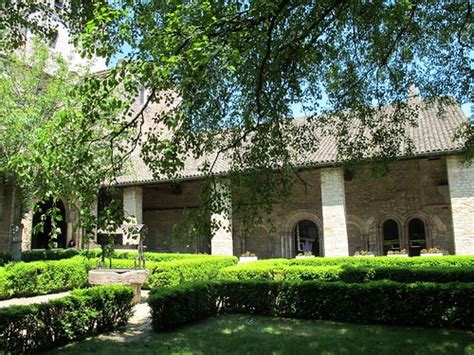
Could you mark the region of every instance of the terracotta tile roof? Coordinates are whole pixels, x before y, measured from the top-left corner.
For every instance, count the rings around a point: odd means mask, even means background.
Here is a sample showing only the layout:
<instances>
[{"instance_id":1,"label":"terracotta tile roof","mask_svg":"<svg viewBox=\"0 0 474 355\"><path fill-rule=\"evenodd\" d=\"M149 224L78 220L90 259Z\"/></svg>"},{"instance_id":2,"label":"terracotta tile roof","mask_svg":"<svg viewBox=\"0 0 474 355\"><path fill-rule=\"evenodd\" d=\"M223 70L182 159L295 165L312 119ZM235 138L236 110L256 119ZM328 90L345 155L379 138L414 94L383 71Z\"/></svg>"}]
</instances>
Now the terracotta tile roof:
<instances>
[{"instance_id":1,"label":"terracotta tile roof","mask_svg":"<svg viewBox=\"0 0 474 355\"><path fill-rule=\"evenodd\" d=\"M455 142L455 131L468 120L458 104L446 106L444 115L439 115L438 104L428 105L422 104L418 115L417 126L408 126L407 131L408 137L412 139L414 145L413 156L439 155L459 152L462 148L462 142ZM296 154L302 158L297 158L296 166L305 167L319 167L339 164L336 136L328 134L320 134L318 150L312 150L306 154ZM130 161L129 173L118 178L116 182L120 185L129 185L164 181L168 181L168 177L162 176L156 179L138 154L134 154ZM196 159L189 157L185 159L184 166L175 180L183 180L199 178L204 176L200 168L206 161L212 163L214 159L213 155ZM230 168L230 162L224 158L219 158L215 165L214 174L225 174ZM294 124L302 124L306 122L306 118L296 118ZM354 134L360 134L357 128L363 127L359 121L359 125L354 125Z\"/></svg>"}]
</instances>

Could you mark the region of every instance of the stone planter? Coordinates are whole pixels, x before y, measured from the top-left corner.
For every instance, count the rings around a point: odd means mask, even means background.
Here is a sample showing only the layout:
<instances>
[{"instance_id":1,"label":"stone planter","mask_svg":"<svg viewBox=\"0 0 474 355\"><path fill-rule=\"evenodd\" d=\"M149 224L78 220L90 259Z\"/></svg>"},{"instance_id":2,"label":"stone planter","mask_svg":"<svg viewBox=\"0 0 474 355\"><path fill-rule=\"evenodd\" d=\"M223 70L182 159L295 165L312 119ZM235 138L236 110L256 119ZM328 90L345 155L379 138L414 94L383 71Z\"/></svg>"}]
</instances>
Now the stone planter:
<instances>
[{"instance_id":1,"label":"stone planter","mask_svg":"<svg viewBox=\"0 0 474 355\"><path fill-rule=\"evenodd\" d=\"M390 257L407 257L410 255L406 254L388 254L385 256Z\"/></svg>"},{"instance_id":2,"label":"stone planter","mask_svg":"<svg viewBox=\"0 0 474 355\"><path fill-rule=\"evenodd\" d=\"M244 263L257 261L258 259L257 255L252 257L240 257L239 260L239 264Z\"/></svg>"},{"instance_id":3,"label":"stone planter","mask_svg":"<svg viewBox=\"0 0 474 355\"><path fill-rule=\"evenodd\" d=\"M132 287L134 294L133 303L136 304L140 302L141 294L141 286L145 283L148 278L148 270L120 269L97 269L95 270L90 270L88 277L89 284L94 285L102 285L115 284L128 285Z\"/></svg>"},{"instance_id":4,"label":"stone planter","mask_svg":"<svg viewBox=\"0 0 474 355\"><path fill-rule=\"evenodd\" d=\"M421 257L438 257L443 256L443 253L427 253L423 254L420 254Z\"/></svg>"},{"instance_id":5,"label":"stone planter","mask_svg":"<svg viewBox=\"0 0 474 355\"><path fill-rule=\"evenodd\" d=\"M314 255L310 256L303 255L299 255L299 256L294 257L297 259L299 259L314 258L316 257Z\"/></svg>"}]
</instances>

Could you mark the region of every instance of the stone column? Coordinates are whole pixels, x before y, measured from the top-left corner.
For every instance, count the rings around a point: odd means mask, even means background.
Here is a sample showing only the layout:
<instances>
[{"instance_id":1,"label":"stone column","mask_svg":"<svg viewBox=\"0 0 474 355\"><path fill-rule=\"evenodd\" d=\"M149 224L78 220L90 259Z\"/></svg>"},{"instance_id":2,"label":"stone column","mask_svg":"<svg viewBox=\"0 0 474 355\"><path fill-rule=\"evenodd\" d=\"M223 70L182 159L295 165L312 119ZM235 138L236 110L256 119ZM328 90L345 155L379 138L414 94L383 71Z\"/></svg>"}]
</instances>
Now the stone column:
<instances>
[{"instance_id":1,"label":"stone column","mask_svg":"<svg viewBox=\"0 0 474 355\"><path fill-rule=\"evenodd\" d=\"M453 225L454 240L455 254L464 255L474 255L474 163L470 165L463 164L459 156L449 156L447 159L447 168L449 183L449 187Z\"/></svg>"},{"instance_id":2,"label":"stone column","mask_svg":"<svg viewBox=\"0 0 474 355\"><path fill-rule=\"evenodd\" d=\"M211 248L211 255L226 255L230 256L233 255L232 217L232 203L228 185L221 183L217 183L216 190L216 194L221 195L224 199L224 209L220 211L211 214L211 223L214 227L212 231Z\"/></svg>"},{"instance_id":3,"label":"stone column","mask_svg":"<svg viewBox=\"0 0 474 355\"><path fill-rule=\"evenodd\" d=\"M323 222L324 256L348 256L348 242L345 207L345 195L343 173L343 169L339 167L337 168L327 168L321 169L321 186L322 208Z\"/></svg>"},{"instance_id":4,"label":"stone column","mask_svg":"<svg viewBox=\"0 0 474 355\"><path fill-rule=\"evenodd\" d=\"M141 187L127 187L129 188L124 188L123 193L123 205L125 217L131 218L131 224L143 224L143 211L142 207L143 203L143 192Z\"/></svg>"}]
</instances>

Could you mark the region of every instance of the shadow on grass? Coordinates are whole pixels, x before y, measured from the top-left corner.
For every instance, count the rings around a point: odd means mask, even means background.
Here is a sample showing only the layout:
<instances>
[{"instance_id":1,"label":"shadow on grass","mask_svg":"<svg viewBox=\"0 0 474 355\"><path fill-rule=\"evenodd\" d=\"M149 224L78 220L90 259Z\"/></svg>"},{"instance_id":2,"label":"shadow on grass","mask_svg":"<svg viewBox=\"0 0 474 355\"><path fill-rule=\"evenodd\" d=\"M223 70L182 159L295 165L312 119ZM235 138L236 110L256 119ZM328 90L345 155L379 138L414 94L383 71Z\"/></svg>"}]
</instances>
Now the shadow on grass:
<instances>
[{"instance_id":1,"label":"shadow on grass","mask_svg":"<svg viewBox=\"0 0 474 355\"><path fill-rule=\"evenodd\" d=\"M97 353L108 354L153 354L182 353L207 354L355 354L474 354L474 334L470 332L441 330L437 329L395 327L376 325L362 325L321 321L282 319L248 315L225 315L187 326L171 332L159 333L146 333L141 339L125 342L120 342L95 338L69 345L50 353L64 353L87 354Z\"/></svg>"}]
</instances>

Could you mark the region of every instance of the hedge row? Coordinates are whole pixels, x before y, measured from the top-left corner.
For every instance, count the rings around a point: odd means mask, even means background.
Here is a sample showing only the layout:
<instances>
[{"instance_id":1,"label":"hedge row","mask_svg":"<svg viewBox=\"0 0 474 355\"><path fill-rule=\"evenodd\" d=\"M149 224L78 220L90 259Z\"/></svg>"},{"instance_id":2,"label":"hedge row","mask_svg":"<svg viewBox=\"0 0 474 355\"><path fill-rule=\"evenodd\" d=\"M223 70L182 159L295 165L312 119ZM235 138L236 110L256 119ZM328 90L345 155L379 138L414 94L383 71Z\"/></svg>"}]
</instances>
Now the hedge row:
<instances>
[{"instance_id":1,"label":"hedge row","mask_svg":"<svg viewBox=\"0 0 474 355\"><path fill-rule=\"evenodd\" d=\"M145 251L144 256L146 261L162 262L167 261L186 259L199 258L208 256L210 255L204 254L192 254L170 253L146 252ZM131 250L129 251L114 251L113 255L113 259L135 259L137 256L137 250ZM90 250L81 250L80 253L83 256L89 258L99 258L101 254L101 249L92 249Z\"/></svg>"},{"instance_id":2,"label":"hedge row","mask_svg":"<svg viewBox=\"0 0 474 355\"><path fill-rule=\"evenodd\" d=\"M62 345L68 342L85 338L92 335L109 331L117 327L125 325L132 313L132 304L133 292L131 288L123 286L103 286L82 290L73 291L69 296L41 304L14 306L0 309L0 350L7 352L18 353L30 352Z\"/></svg>"},{"instance_id":3,"label":"hedge row","mask_svg":"<svg viewBox=\"0 0 474 355\"><path fill-rule=\"evenodd\" d=\"M11 263L0 269L0 298L22 297L39 295L70 290L76 288L80 288L87 285L87 280L88 270L91 269L91 265L87 263L81 258L74 258L56 261L44 261Z\"/></svg>"},{"instance_id":4,"label":"hedge row","mask_svg":"<svg viewBox=\"0 0 474 355\"><path fill-rule=\"evenodd\" d=\"M78 257L56 261L44 261L11 263L0 269L0 299L15 297L22 297L39 295L70 290L76 288L81 288L87 286L88 271L97 267L97 260ZM237 264L237 258L221 256L202 256L198 258L178 260L163 262L148 262L146 266L150 273L149 279L143 288L165 287L174 286L184 282L215 279L221 268ZM112 268L134 268L134 260L126 259L115 259L112 263Z\"/></svg>"},{"instance_id":5,"label":"hedge row","mask_svg":"<svg viewBox=\"0 0 474 355\"><path fill-rule=\"evenodd\" d=\"M327 320L361 323L378 323L395 325L449 327L465 329L474 329L474 283L449 283L445 284L425 283L404 284L391 281L376 281L365 283L324 282L316 281L294 282L256 281L237 282L233 281L199 283L184 285L169 289L153 289L148 300L152 311L152 322L154 331L167 330L220 313L236 313L255 314L282 317Z\"/></svg>"},{"instance_id":6,"label":"hedge row","mask_svg":"<svg viewBox=\"0 0 474 355\"><path fill-rule=\"evenodd\" d=\"M189 259L175 260L164 262L146 262L146 268L149 272L149 276L148 281L144 284L143 288L170 287L175 286L187 282L202 281L216 279L219 272L222 268L236 265L238 261L236 257L220 256L211 256L207 255L197 258ZM134 264L134 260L122 259L113 259L113 268L133 268Z\"/></svg>"},{"instance_id":7,"label":"hedge row","mask_svg":"<svg viewBox=\"0 0 474 355\"><path fill-rule=\"evenodd\" d=\"M21 261L27 262L38 261L55 260L59 260L71 258L77 255L79 255L79 251L74 249L49 249L47 250L36 250L26 251L22 252L21 257Z\"/></svg>"},{"instance_id":8,"label":"hedge row","mask_svg":"<svg viewBox=\"0 0 474 355\"><path fill-rule=\"evenodd\" d=\"M474 282L474 266L458 267L448 267L446 266L434 267L397 266L382 266L332 265L328 266L296 265L247 263L247 264L232 267L228 267L220 270L218 278L224 280L273 280L277 281L286 280L302 281L309 280L355 282L367 282L377 280L389 280L406 283L419 282L417 281L446 283L449 282Z\"/></svg>"},{"instance_id":9,"label":"hedge row","mask_svg":"<svg viewBox=\"0 0 474 355\"><path fill-rule=\"evenodd\" d=\"M454 255L450 256L430 257L389 257L385 256L377 257L339 257L335 258L329 257L321 257L298 259L270 259L261 262L276 264L284 263L290 265L303 265L310 266L323 265L327 266L334 265L377 266L408 266L419 267L464 266L469 266L474 267L474 256L461 256Z\"/></svg>"}]
</instances>

